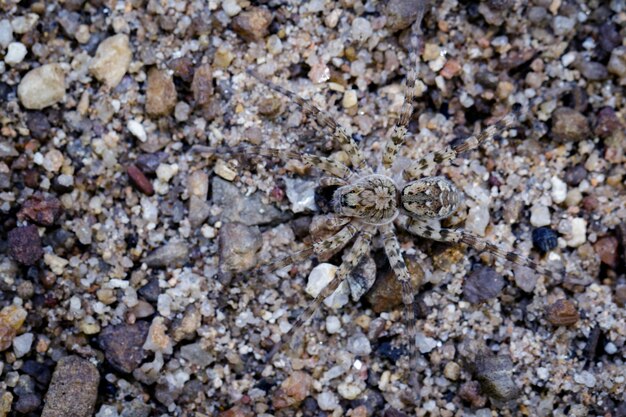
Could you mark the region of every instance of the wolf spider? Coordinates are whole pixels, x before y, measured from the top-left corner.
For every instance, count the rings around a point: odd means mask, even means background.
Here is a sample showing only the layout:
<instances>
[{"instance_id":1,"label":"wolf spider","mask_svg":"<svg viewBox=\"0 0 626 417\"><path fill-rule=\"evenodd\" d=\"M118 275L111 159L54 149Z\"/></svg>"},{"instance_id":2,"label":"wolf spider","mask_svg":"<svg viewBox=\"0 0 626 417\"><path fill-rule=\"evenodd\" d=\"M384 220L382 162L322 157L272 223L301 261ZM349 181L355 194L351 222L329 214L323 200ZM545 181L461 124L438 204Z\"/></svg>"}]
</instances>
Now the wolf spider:
<instances>
[{"instance_id":1,"label":"wolf spider","mask_svg":"<svg viewBox=\"0 0 626 417\"><path fill-rule=\"evenodd\" d=\"M349 157L350 166L326 157L291 151L244 145L232 148L195 146L195 152L238 155L247 154L298 160L321 171L325 174L320 180L320 187L336 186L331 202L332 215L326 220L326 227L337 232L330 237L314 243L303 250L273 262L266 271L275 270L303 261L314 255L325 256L338 252L354 239L334 277L297 318L295 322L266 355L266 362L270 360L316 312L322 302L336 290L368 252L373 238L380 233L384 248L392 269L401 286L405 314L404 318L408 334L411 369L417 364L415 303L415 292L396 234L396 227L401 227L416 236L442 242L463 243L479 251L486 251L497 257L528 268L551 279L555 278L554 274L534 261L515 252L502 249L495 244L464 230L441 227L440 220L450 217L456 210L460 201L460 192L451 181L442 176L424 176L424 173L458 157L464 152L472 150L500 135L514 124L521 106L516 104L510 113L477 135L473 135L460 142L430 153L409 165L398 179L391 170L399 150L404 143L412 114L416 75L412 68L408 73L404 89L404 99L401 111L384 149L381 163L375 170L366 163L363 153L353 138L332 117L296 94L262 77L253 70L248 70L249 74L266 86L295 102L305 114L331 133L333 139Z\"/></svg>"}]
</instances>

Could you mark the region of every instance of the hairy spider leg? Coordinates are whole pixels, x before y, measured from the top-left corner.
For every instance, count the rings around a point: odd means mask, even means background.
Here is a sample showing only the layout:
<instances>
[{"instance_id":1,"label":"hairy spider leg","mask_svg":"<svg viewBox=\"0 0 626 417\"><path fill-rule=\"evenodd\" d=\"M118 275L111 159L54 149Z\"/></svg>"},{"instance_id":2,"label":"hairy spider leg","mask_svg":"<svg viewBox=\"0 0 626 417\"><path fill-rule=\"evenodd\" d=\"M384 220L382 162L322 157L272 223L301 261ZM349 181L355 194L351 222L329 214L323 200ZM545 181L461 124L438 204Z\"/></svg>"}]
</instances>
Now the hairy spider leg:
<instances>
[{"instance_id":1,"label":"hairy spider leg","mask_svg":"<svg viewBox=\"0 0 626 417\"><path fill-rule=\"evenodd\" d=\"M494 124L486 128L476 136L470 136L460 143L452 146L448 145L444 149L429 153L425 156L412 164L403 172L404 179L408 181L419 179L427 172L434 168L438 165L454 159L463 152L475 149L484 143L491 140L501 134L515 123L517 119L517 109L513 112L505 116Z\"/></svg>"},{"instance_id":2,"label":"hairy spider leg","mask_svg":"<svg viewBox=\"0 0 626 417\"><path fill-rule=\"evenodd\" d=\"M412 370L417 369L417 350L416 345L417 323L415 315L415 290L412 285L409 271L401 253L400 246L396 236L394 224L390 223L382 226L381 230L385 251L397 280L400 282L402 290L402 299L404 307L404 320L408 335L409 353L409 369L411 376L411 385L416 392L418 388L418 382Z\"/></svg>"},{"instance_id":3,"label":"hairy spider leg","mask_svg":"<svg viewBox=\"0 0 626 417\"><path fill-rule=\"evenodd\" d=\"M267 157L274 157L282 159L294 159L316 168L326 173L326 174L346 180L351 177L353 173L350 168L338 161L325 157L304 153L299 153L292 151L281 149L266 148L252 145L241 145L233 147L212 147L197 145L192 148L192 152L216 154L217 155L246 155L255 154Z\"/></svg>"},{"instance_id":4,"label":"hairy spider leg","mask_svg":"<svg viewBox=\"0 0 626 417\"><path fill-rule=\"evenodd\" d=\"M270 361L272 358L284 345L289 343L292 338L313 315L317 310L323 301L332 294L347 277L369 250L370 244L372 237L372 228L368 228L360 233L353 245L345 256L334 277L329 284L325 286L322 290L297 318L293 325L288 332L282 335L280 341L274 345L266 357L266 361Z\"/></svg>"},{"instance_id":5,"label":"hairy spider leg","mask_svg":"<svg viewBox=\"0 0 626 417\"><path fill-rule=\"evenodd\" d=\"M346 131L342 126L338 125L336 121L326 113L296 94L262 77L252 69L247 69L248 73L266 86L282 94L290 99L300 106L306 115L315 119L319 125L328 129L332 133L332 137L349 156L352 166L358 171L370 173L371 169L366 163L363 154L354 140Z\"/></svg>"},{"instance_id":6,"label":"hairy spider leg","mask_svg":"<svg viewBox=\"0 0 626 417\"><path fill-rule=\"evenodd\" d=\"M413 234L440 242L463 243L473 248L478 251L485 251L501 259L509 261L517 265L529 268L535 272L545 276L555 282L560 280L559 276L531 259L515 252L506 250L484 239L462 229L453 229L441 228L438 221L429 221L413 218L409 218L403 226L407 230Z\"/></svg>"}]
</instances>

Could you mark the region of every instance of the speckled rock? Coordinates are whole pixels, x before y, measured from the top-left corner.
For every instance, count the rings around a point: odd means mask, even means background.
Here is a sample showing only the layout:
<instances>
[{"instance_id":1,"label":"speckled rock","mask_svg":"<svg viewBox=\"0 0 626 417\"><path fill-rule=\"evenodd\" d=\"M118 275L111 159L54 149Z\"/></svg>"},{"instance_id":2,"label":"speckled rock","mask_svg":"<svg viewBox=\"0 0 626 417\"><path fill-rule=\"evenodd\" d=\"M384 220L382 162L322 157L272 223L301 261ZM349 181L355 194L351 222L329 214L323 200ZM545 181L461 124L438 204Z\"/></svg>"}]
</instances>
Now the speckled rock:
<instances>
[{"instance_id":1,"label":"speckled rock","mask_svg":"<svg viewBox=\"0 0 626 417\"><path fill-rule=\"evenodd\" d=\"M555 140L561 142L578 141L586 139L590 137L591 133L587 119L583 114L573 109L566 107L562 107L555 110L552 116L552 135Z\"/></svg>"},{"instance_id":2,"label":"speckled rock","mask_svg":"<svg viewBox=\"0 0 626 417\"><path fill-rule=\"evenodd\" d=\"M213 94L213 71L210 65L205 64L200 66L195 70L191 87L193 94L195 105L200 107L208 105L211 101Z\"/></svg>"},{"instance_id":3,"label":"speckled rock","mask_svg":"<svg viewBox=\"0 0 626 417\"><path fill-rule=\"evenodd\" d=\"M44 197L43 195L35 195L27 199L18 213L18 218L22 220L27 218L33 222L43 226L52 226L61 214L61 204L58 198L52 196L48 197Z\"/></svg>"},{"instance_id":4,"label":"speckled rock","mask_svg":"<svg viewBox=\"0 0 626 417\"><path fill-rule=\"evenodd\" d=\"M419 16L420 20L424 13L424 0L391 0L384 3L384 13L387 17L386 26L393 32L405 29L414 23Z\"/></svg>"},{"instance_id":5,"label":"speckled rock","mask_svg":"<svg viewBox=\"0 0 626 417\"><path fill-rule=\"evenodd\" d=\"M260 7L253 7L237 15L232 22L232 29L244 39L250 41L257 41L263 39L268 33L269 26L272 20L272 15L266 8Z\"/></svg>"},{"instance_id":6,"label":"speckled rock","mask_svg":"<svg viewBox=\"0 0 626 417\"><path fill-rule=\"evenodd\" d=\"M577 323L580 317L579 313L573 302L567 299L559 299L546 308L546 319L552 324L556 326L571 326Z\"/></svg>"},{"instance_id":7,"label":"speckled rock","mask_svg":"<svg viewBox=\"0 0 626 417\"><path fill-rule=\"evenodd\" d=\"M62 100L65 94L65 77L64 72L60 65L56 64L46 64L29 71L22 79L17 90L20 101L25 108L39 110L52 105Z\"/></svg>"},{"instance_id":8,"label":"speckled rock","mask_svg":"<svg viewBox=\"0 0 626 417\"><path fill-rule=\"evenodd\" d=\"M188 260L189 254L189 249L187 243L180 241L172 241L156 249L145 257L142 261L150 267L157 267L176 266L183 265Z\"/></svg>"},{"instance_id":9,"label":"speckled rock","mask_svg":"<svg viewBox=\"0 0 626 417\"><path fill-rule=\"evenodd\" d=\"M27 313L25 309L21 307L13 305L9 305L0 310L0 352L9 348L12 344L18 332L22 326L27 316Z\"/></svg>"},{"instance_id":10,"label":"speckled rock","mask_svg":"<svg viewBox=\"0 0 626 417\"><path fill-rule=\"evenodd\" d=\"M106 39L99 44L95 56L92 60L89 67L90 72L101 82L110 88L116 87L120 82L128 70L132 59L132 51L130 47L128 35L123 34L117 34Z\"/></svg>"},{"instance_id":11,"label":"speckled rock","mask_svg":"<svg viewBox=\"0 0 626 417\"><path fill-rule=\"evenodd\" d=\"M478 354L473 364L473 368L476 378L481 384L482 391L490 397L502 401L509 401L518 397L520 392L512 378L513 372L513 363L509 356L500 355L494 356L490 354Z\"/></svg>"},{"instance_id":12,"label":"speckled rock","mask_svg":"<svg viewBox=\"0 0 626 417\"><path fill-rule=\"evenodd\" d=\"M152 117L159 117L166 116L172 113L176 105L177 97L176 88L174 84L173 79L166 71L153 68L148 73L146 96L146 113Z\"/></svg>"},{"instance_id":13,"label":"speckled rock","mask_svg":"<svg viewBox=\"0 0 626 417\"><path fill-rule=\"evenodd\" d=\"M610 236L606 236L597 240L594 245L594 248L599 257L600 257L601 261L612 268L616 268L618 263L619 256L618 249L618 241L616 237Z\"/></svg>"},{"instance_id":14,"label":"speckled rock","mask_svg":"<svg viewBox=\"0 0 626 417\"><path fill-rule=\"evenodd\" d=\"M107 361L116 369L121 372L129 373L136 369L145 357L145 353L143 347L147 337L150 325L144 321L139 321L133 324L112 325L105 327L99 336L98 341L100 346L103 350Z\"/></svg>"},{"instance_id":15,"label":"speckled rock","mask_svg":"<svg viewBox=\"0 0 626 417\"><path fill-rule=\"evenodd\" d=\"M33 225L24 226L15 228L8 233L8 239L9 253L13 259L25 265L34 265L43 255L43 251L41 239L39 235L37 227Z\"/></svg>"},{"instance_id":16,"label":"speckled rock","mask_svg":"<svg viewBox=\"0 0 626 417\"><path fill-rule=\"evenodd\" d=\"M58 363L53 374L51 383L46 394L42 417L56 417L60 416L73 417L89 417L93 415L95 403L97 398L100 376L95 365L88 361L77 356L68 356L61 359Z\"/></svg>"}]
</instances>

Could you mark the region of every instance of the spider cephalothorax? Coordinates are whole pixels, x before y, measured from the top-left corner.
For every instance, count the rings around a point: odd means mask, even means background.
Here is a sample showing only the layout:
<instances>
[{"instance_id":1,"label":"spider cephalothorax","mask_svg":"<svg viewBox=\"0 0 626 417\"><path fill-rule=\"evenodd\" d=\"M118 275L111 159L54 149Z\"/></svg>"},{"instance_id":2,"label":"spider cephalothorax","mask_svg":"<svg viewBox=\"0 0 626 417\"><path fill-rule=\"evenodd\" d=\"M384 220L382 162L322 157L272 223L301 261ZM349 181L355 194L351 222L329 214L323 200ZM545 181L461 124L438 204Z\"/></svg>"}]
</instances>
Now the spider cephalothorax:
<instances>
[{"instance_id":1,"label":"spider cephalothorax","mask_svg":"<svg viewBox=\"0 0 626 417\"><path fill-rule=\"evenodd\" d=\"M348 184L340 187L335 191L332 204L334 211L337 215L358 218L367 224L380 225L388 223L394 220L398 214L397 199L398 201L398 191L397 187L391 178L383 175L372 174L358 179L354 184Z\"/></svg>"}]
</instances>

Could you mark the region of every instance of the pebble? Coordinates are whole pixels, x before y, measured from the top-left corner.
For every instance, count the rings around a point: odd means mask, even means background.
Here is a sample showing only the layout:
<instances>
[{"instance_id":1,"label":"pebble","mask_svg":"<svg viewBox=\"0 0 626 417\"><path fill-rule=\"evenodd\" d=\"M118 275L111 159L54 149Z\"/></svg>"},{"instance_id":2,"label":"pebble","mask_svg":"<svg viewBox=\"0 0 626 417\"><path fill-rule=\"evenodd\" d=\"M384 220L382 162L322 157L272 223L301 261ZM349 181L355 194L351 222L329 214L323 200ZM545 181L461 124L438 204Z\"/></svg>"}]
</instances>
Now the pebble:
<instances>
[{"instance_id":1,"label":"pebble","mask_svg":"<svg viewBox=\"0 0 626 417\"><path fill-rule=\"evenodd\" d=\"M586 235L587 221L583 218L575 218L571 220L571 229L566 241L566 242L569 247L578 247L586 242Z\"/></svg>"},{"instance_id":2,"label":"pebble","mask_svg":"<svg viewBox=\"0 0 626 417\"><path fill-rule=\"evenodd\" d=\"M150 326L147 337L143 345L143 349L155 352L155 353L170 354L173 352L173 345L171 340L167 333L168 329L164 322L164 318L159 316L154 318Z\"/></svg>"},{"instance_id":3,"label":"pebble","mask_svg":"<svg viewBox=\"0 0 626 417\"><path fill-rule=\"evenodd\" d=\"M597 240L594 245L594 248L599 257L600 257L601 261L612 268L616 268L618 264L619 255L618 250L618 245L619 243L616 237L610 236L606 236Z\"/></svg>"},{"instance_id":4,"label":"pebble","mask_svg":"<svg viewBox=\"0 0 626 417\"><path fill-rule=\"evenodd\" d=\"M596 123L594 129L595 134L602 138L607 138L611 136L614 132L623 127L614 109L611 107L606 106L601 109L597 114L597 118Z\"/></svg>"},{"instance_id":5,"label":"pebble","mask_svg":"<svg viewBox=\"0 0 626 417\"><path fill-rule=\"evenodd\" d=\"M146 195L150 196L154 195L154 189L152 183L136 165L129 165L127 168L127 173L130 180L133 185L141 192Z\"/></svg>"},{"instance_id":6,"label":"pebble","mask_svg":"<svg viewBox=\"0 0 626 417\"><path fill-rule=\"evenodd\" d=\"M315 195L316 183L312 181L309 181L297 178L290 178L286 177L285 179L286 190L286 194L291 204L291 209L294 213L311 212L317 211L317 206L315 200Z\"/></svg>"},{"instance_id":7,"label":"pebble","mask_svg":"<svg viewBox=\"0 0 626 417\"><path fill-rule=\"evenodd\" d=\"M258 41L264 38L268 34L270 24L272 20L272 15L265 7L252 7L236 16L232 21L232 30L246 40L252 42Z\"/></svg>"},{"instance_id":8,"label":"pebble","mask_svg":"<svg viewBox=\"0 0 626 417\"><path fill-rule=\"evenodd\" d=\"M273 406L278 409L290 407L301 403L305 398L309 396L313 382L313 378L307 373L300 371L296 371L283 381L280 387L274 393L272 397Z\"/></svg>"},{"instance_id":9,"label":"pebble","mask_svg":"<svg viewBox=\"0 0 626 417\"><path fill-rule=\"evenodd\" d=\"M552 184L551 196L554 203L559 204L565 201L567 194L567 184L559 178L555 176L551 178L551 186Z\"/></svg>"},{"instance_id":10,"label":"pebble","mask_svg":"<svg viewBox=\"0 0 626 417\"><path fill-rule=\"evenodd\" d=\"M593 388L596 384L596 378L591 372L587 371L582 371L582 372L574 375L574 380L576 383L584 385L589 388Z\"/></svg>"},{"instance_id":11,"label":"pebble","mask_svg":"<svg viewBox=\"0 0 626 417\"><path fill-rule=\"evenodd\" d=\"M130 133L142 142L146 142L147 140L147 135L145 130L142 124L136 120L132 119L127 122L127 127Z\"/></svg>"},{"instance_id":12,"label":"pebble","mask_svg":"<svg viewBox=\"0 0 626 417\"><path fill-rule=\"evenodd\" d=\"M568 167L565 173L564 179L567 184L571 186L578 186L583 179L587 178L588 173L583 164L578 164L573 166Z\"/></svg>"},{"instance_id":13,"label":"pebble","mask_svg":"<svg viewBox=\"0 0 626 417\"><path fill-rule=\"evenodd\" d=\"M21 307L12 305L3 308L0 312L0 352L10 348L17 333L21 328L27 316L26 310Z\"/></svg>"},{"instance_id":14,"label":"pebble","mask_svg":"<svg viewBox=\"0 0 626 417\"><path fill-rule=\"evenodd\" d=\"M459 397L463 400L471 404L472 408L477 409L485 406L487 399L485 396L481 395L482 394L479 382L477 381L470 381L461 385L459 392Z\"/></svg>"},{"instance_id":15,"label":"pebble","mask_svg":"<svg viewBox=\"0 0 626 417\"><path fill-rule=\"evenodd\" d=\"M616 75L622 78L622 81L626 76L626 47L622 46L614 49L611 54L607 67L607 70L611 73Z\"/></svg>"},{"instance_id":16,"label":"pebble","mask_svg":"<svg viewBox=\"0 0 626 417\"><path fill-rule=\"evenodd\" d=\"M531 208L531 212L530 223L535 227L549 226L551 223L551 218L550 211L548 207L540 203L535 203Z\"/></svg>"},{"instance_id":17,"label":"pebble","mask_svg":"<svg viewBox=\"0 0 626 417\"><path fill-rule=\"evenodd\" d=\"M360 386L353 383L345 382L338 385L337 390L341 397L347 400L353 400L357 399L363 390Z\"/></svg>"},{"instance_id":18,"label":"pebble","mask_svg":"<svg viewBox=\"0 0 626 417\"><path fill-rule=\"evenodd\" d=\"M490 221L490 215L488 205L482 204L470 208L465 222L467 231L476 235L480 236L484 236L488 225Z\"/></svg>"},{"instance_id":19,"label":"pebble","mask_svg":"<svg viewBox=\"0 0 626 417\"><path fill-rule=\"evenodd\" d=\"M18 16L14 18L11 22L12 28L15 33L20 34L24 34L32 30L35 26L39 20L39 15L33 13L29 13L22 16Z\"/></svg>"},{"instance_id":20,"label":"pebble","mask_svg":"<svg viewBox=\"0 0 626 417\"><path fill-rule=\"evenodd\" d=\"M367 40L372 34L372 27L370 22L365 18L361 17L357 17L352 21L351 34L353 39L359 42L363 42Z\"/></svg>"},{"instance_id":21,"label":"pebble","mask_svg":"<svg viewBox=\"0 0 626 417\"><path fill-rule=\"evenodd\" d=\"M157 168L155 173L156 173L158 179L164 183L168 183L174 176L178 174L179 170L179 167L177 163L171 164L161 163Z\"/></svg>"},{"instance_id":22,"label":"pebble","mask_svg":"<svg viewBox=\"0 0 626 417\"><path fill-rule=\"evenodd\" d=\"M377 278L370 291L366 295L366 299L372 305L372 310L376 313L380 313L385 311L389 311L398 306L402 303L402 286L391 269ZM425 275L424 271L420 263L413 257L404 256L410 274L412 286L415 292L420 287Z\"/></svg>"},{"instance_id":23,"label":"pebble","mask_svg":"<svg viewBox=\"0 0 626 417\"><path fill-rule=\"evenodd\" d=\"M213 70L209 64L204 64L195 69L191 86L191 90L193 94L195 105L198 107L202 107L207 106L211 102L213 95Z\"/></svg>"},{"instance_id":24,"label":"pebble","mask_svg":"<svg viewBox=\"0 0 626 417\"><path fill-rule=\"evenodd\" d=\"M108 88L113 89L119 84L129 68L132 58L132 51L130 47L128 35L123 34L117 34L106 39L99 44L95 55L90 64L89 69L96 79L105 84Z\"/></svg>"},{"instance_id":25,"label":"pebble","mask_svg":"<svg viewBox=\"0 0 626 417\"><path fill-rule=\"evenodd\" d=\"M420 352L424 354L430 352L436 348L438 343L436 340L423 334L421 331L416 334L416 346Z\"/></svg>"},{"instance_id":26,"label":"pebble","mask_svg":"<svg viewBox=\"0 0 626 417\"><path fill-rule=\"evenodd\" d=\"M92 417L98 394L98 388L100 380L100 375L97 368L88 360L75 356L67 356L60 359L56 366L51 382L45 397L45 403L41 417L56 417L61 416L84 417Z\"/></svg>"},{"instance_id":27,"label":"pebble","mask_svg":"<svg viewBox=\"0 0 626 417\"><path fill-rule=\"evenodd\" d=\"M490 397L502 401L509 401L519 397L520 391L512 379L513 371L513 363L509 356L502 355L482 354L478 354L473 365L475 375L481 386L482 392L486 394Z\"/></svg>"},{"instance_id":28,"label":"pebble","mask_svg":"<svg viewBox=\"0 0 626 417\"><path fill-rule=\"evenodd\" d=\"M337 316L327 316L326 319L326 331L330 334L335 334L339 332L341 330L342 326L341 322Z\"/></svg>"},{"instance_id":29,"label":"pebble","mask_svg":"<svg viewBox=\"0 0 626 417\"><path fill-rule=\"evenodd\" d=\"M339 402L337 397L333 392L325 391L317 395L317 402L320 409L324 411L331 411L339 408Z\"/></svg>"},{"instance_id":30,"label":"pebble","mask_svg":"<svg viewBox=\"0 0 626 417\"><path fill-rule=\"evenodd\" d=\"M553 28L555 36L563 36L568 34L572 32L574 28L576 23L575 19L570 18L563 16L558 15L554 17L553 24Z\"/></svg>"},{"instance_id":31,"label":"pebble","mask_svg":"<svg viewBox=\"0 0 626 417\"><path fill-rule=\"evenodd\" d=\"M384 13L387 19L386 21L386 25L389 30L393 32L405 29L412 25L418 17L420 11L423 16L424 10L424 0L390 0L384 3L385 7Z\"/></svg>"},{"instance_id":32,"label":"pebble","mask_svg":"<svg viewBox=\"0 0 626 417\"><path fill-rule=\"evenodd\" d=\"M546 308L546 319L552 324L556 326L571 326L577 323L580 317L577 309L573 302L567 299L559 299L547 307Z\"/></svg>"},{"instance_id":33,"label":"pebble","mask_svg":"<svg viewBox=\"0 0 626 417\"><path fill-rule=\"evenodd\" d=\"M309 275L305 291L312 297L317 297L321 292L332 280L335 276L337 270L337 266L327 263L322 263L313 268ZM338 309L345 305L349 302L350 291L348 283L344 280L339 286L329 297L324 300L324 304L329 307L334 309Z\"/></svg>"},{"instance_id":34,"label":"pebble","mask_svg":"<svg viewBox=\"0 0 626 417\"><path fill-rule=\"evenodd\" d=\"M179 122L184 122L188 120L191 113L191 106L185 102L181 101L176 104L174 111L174 115L175 119Z\"/></svg>"},{"instance_id":35,"label":"pebble","mask_svg":"<svg viewBox=\"0 0 626 417\"><path fill-rule=\"evenodd\" d=\"M237 175L237 171L231 168L228 163L221 159L218 159L215 164L214 169L215 174L224 179L228 181L233 181Z\"/></svg>"},{"instance_id":36,"label":"pebble","mask_svg":"<svg viewBox=\"0 0 626 417\"><path fill-rule=\"evenodd\" d=\"M238 5L237 0L224 0L222 3L222 8L226 14L230 17L231 17L235 16L241 12L242 8Z\"/></svg>"},{"instance_id":37,"label":"pebble","mask_svg":"<svg viewBox=\"0 0 626 417\"><path fill-rule=\"evenodd\" d=\"M243 196L238 188L229 182L216 176L212 178L211 187L213 204L219 207L225 207L229 208L222 213L222 220L227 221L241 223L249 226L266 224L279 221L284 221L288 219L289 215L282 212L273 205L263 203L261 193L257 192L249 196Z\"/></svg>"},{"instance_id":38,"label":"pebble","mask_svg":"<svg viewBox=\"0 0 626 417\"><path fill-rule=\"evenodd\" d=\"M589 138L591 134L589 124L585 116L576 110L566 107L557 108L552 115L552 134L554 139L559 142L580 141Z\"/></svg>"},{"instance_id":39,"label":"pebble","mask_svg":"<svg viewBox=\"0 0 626 417\"><path fill-rule=\"evenodd\" d=\"M607 68L603 64L596 62L588 61L584 61L579 64L579 69L584 78L590 81L600 81L605 79L609 76Z\"/></svg>"},{"instance_id":40,"label":"pebble","mask_svg":"<svg viewBox=\"0 0 626 417\"><path fill-rule=\"evenodd\" d=\"M146 321L138 321L132 324L109 325L103 329L98 338L98 342L101 348L104 352L105 357L112 367L123 373L130 373L138 367L146 356L143 346L147 338L150 326Z\"/></svg>"},{"instance_id":41,"label":"pebble","mask_svg":"<svg viewBox=\"0 0 626 417\"><path fill-rule=\"evenodd\" d=\"M60 65L56 64L45 64L30 71L23 77L18 86L17 93L22 105L28 109L32 109L39 110L53 105L62 100L65 94L65 75Z\"/></svg>"},{"instance_id":42,"label":"pebble","mask_svg":"<svg viewBox=\"0 0 626 417\"><path fill-rule=\"evenodd\" d=\"M461 373L461 369L460 365L453 361L449 361L451 362L446 363L443 373L446 378L452 381L457 381L459 378Z\"/></svg>"},{"instance_id":43,"label":"pebble","mask_svg":"<svg viewBox=\"0 0 626 417\"><path fill-rule=\"evenodd\" d=\"M347 346L347 350L355 355L360 356L366 356L370 354L372 350L370 342L366 335L362 333L357 333L348 339Z\"/></svg>"},{"instance_id":44,"label":"pebble","mask_svg":"<svg viewBox=\"0 0 626 417\"><path fill-rule=\"evenodd\" d=\"M342 101L342 104L344 108L349 108L353 107L357 105L357 94L355 90L350 89L345 91Z\"/></svg>"},{"instance_id":45,"label":"pebble","mask_svg":"<svg viewBox=\"0 0 626 417\"><path fill-rule=\"evenodd\" d=\"M53 196L45 197L39 194L35 194L26 200L17 214L18 219L22 220L27 219L41 226L53 226L55 223L62 213L60 200Z\"/></svg>"},{"instance_id":46,"label":"pebble","mask_svg":"<svg viewBox=\"0 0 626 417\"><path fill-rule=\"evenodd\" d=\"M532 235L533 244L536 248L545 253L557 247L558 243L557 235L555 231L548 227L540 227L533 230Z\"/></svg>"},{"instance_id":47,"label":"pebble","mask_svg":"<svg viewBox=\"0 0 626 417\"><path fill-rule=\"evenodd\" d=\"M28 226L17 227L11 230L8 234L9 255L16 261L25 265L34 265L43 255L43 251L41 239L39 235L37 227L33 225L26 225Z\"/></svg>"},{"instance_id":48,"label":"pebble","mask_svg":"<svg viewBox=\"0 0 626 417\"><path fill-rule=\"evenodd\" d=\"M466 279L463 288L463 299L474 304L484 302L492 298L495 298L501 291L504 288L505 282L501 275L496 272L493 268L482 266L478 266Z\"/></svg>"},{"instance_id":49,"label":"pebble","mask_svg":"<svg viewBox=\"0 0 626 417\"><path fill-rule=\"evenodd\" d=\"M13 42L8 45L8 49L4 58L4 62L8 65L16 65L22 62L25 57L27 53L27 49L23 43L17 42Z\"/></svg>"},{"instance_id":50,"label":"pebble","mask_svg":"<svg viewBox=\"0 0 626 417\"><path fill-rule=\"evenodd\" d=\"M152 117L161 117L170 115L173 111L177 102L177 94L175 85L172 77L167 71L156 68L152 68L148 73L146 95L146 102L145 106L147 114Z\"/></svg>"},{"instance_id":51,"label":"pebble","mask_svg":"<svg viewBox=\"0 0 626 417\"><path fill-rule=\"evenodd\" d=\"M13 41L13 30L10 23L8 19L2 19L0 22L0 49L7 48L9 44Z\"/></svg>"},{"instance_id":52,"label":"pebble","mask_svg":"<svg viewBox=\"0 0 626 417\"><path fill-rule=\"evenodd\" d=\"M174 240L158 248L145 257L142 261L149 267L174 267L182 265L187 262L189 255L189 249L187 244L181 241Z\"/></svg>"},{"instance_id":53,"label":"pebble","mask_svg":"<svg viewBox=\"0 0 626 417\"><path fill-rule=\"evenodd\" d=\"M263 243L262 235L257 226L248 226L237 223L226 223L221 228L219 232L219 259L220 271L225 272L243 272L249 270L255 266L257 262L257 253L260 249Z\"/></svg>"},{"instance_id":54,"label":"pebble","mask_svg":"<svg viewBox=\"0 0 626 417\"><path fill-rule=\"evenodd\" d=\"M33 333L25 333L19 336L18 336L13 339L13 349L16 357L21 358L29 353L31 349L34 338Z\"/></svg>"}]
</instances>

